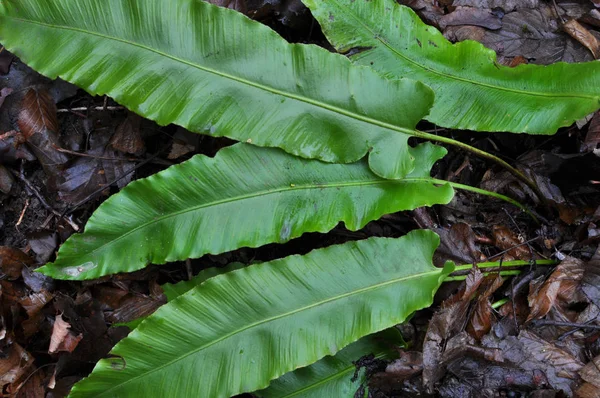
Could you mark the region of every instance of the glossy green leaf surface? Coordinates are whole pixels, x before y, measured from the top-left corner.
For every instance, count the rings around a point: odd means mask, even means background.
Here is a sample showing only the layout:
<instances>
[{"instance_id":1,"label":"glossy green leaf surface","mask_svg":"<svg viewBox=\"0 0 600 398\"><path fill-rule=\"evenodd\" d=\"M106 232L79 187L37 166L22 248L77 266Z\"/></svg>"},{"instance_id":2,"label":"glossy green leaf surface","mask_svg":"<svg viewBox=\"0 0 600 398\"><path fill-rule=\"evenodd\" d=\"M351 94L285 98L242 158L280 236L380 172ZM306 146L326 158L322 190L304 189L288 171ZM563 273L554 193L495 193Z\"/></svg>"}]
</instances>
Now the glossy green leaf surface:
<instances>
[{"instance_id":1,"label":"glossy green leaf surface","mask_svg":"<svg viewBox=\"0 0 600 398\"><path fill-rule=\"evenodd\" d=\"M408 77L428 84L435 91L435 103L427 119L441 126L482 131L507 131L519 133L552 134L560 127L570 125L575 121L600 108L600 62L592 62L575 64L559 63L547 66L529 64L511 68L497 64L495 52L474 41L466 41L452 44L436 29L423 23L410 8L399 5L393 0L303 0L318 20L327 37L338 51L351 54L350 58L357 63L370 66L388 78Z\"/></svg>"},{"instance_id":2,"label":"glossy green leaf surface","mask_svg":"<svg viewBox=\"0 0 600 398\"><path fill-rule=\"evenodd\" d=\"M429 205L449 203L454 193L449 185L437 186L428 179L431 165L445 154L444 148L425 143L415 148L416 158L415 169L403 180L386 180L375 175L364 161L351 164L332 164L298 158L277 149L240 144L220 150L215 158L199 155L147 178L133 182L101 205L88 221L84 233L71 236L60 248L55 262L37 270L57 279L91 279L110 274L137 270L151 263L157 264L221 253L244 247L255 247L274 242L285 242L306 232L327 232L343 221L348 229L356 230L385 214Z\"/></svg>"},{"instance_id":3,"label":"glossy green leaf surface","mask_svg":"<svg viewBox=\"0 0 600 398\"><path fill-rule=\"evenodd\" d=\"M298 156L331 162L350 163L362 158L368 151L373 171L386 178L402 178L413 169L413 153L406 141L417 122L427 114L433 101L433 92L423 84L410 80L388 81L370 69L353 65L344 57L313 45L289 44L269 28L232 10L217 7L199 0L53 0L11 0L0 2L0 42L34 69L51 78L60 77L81 87L93 94L106 94L133 111L162 125L174 123L196 132L227 137L261 146L278 147Z\"/></svg>"},{"instance_id":4,"label":"glossy green leaf surface","mask_svg":"<svg viewBox=\"0 0 600 398\"><path fill-rule=\"evenodd\" d=\"M225 397L266 388L271 380L299 367L307 366L327 355L331 355L363 336L385 329L403 321L413 312L431 304L435 292L454 267L449 264L443 269L432 266L432 255L439 242L438 236L430 230L416 230L399 239L375 238L319 249L302 256L294 256L255 265L214 277L158 309L114 348L112 353L116 357L100 360L90 376L75 385L71 393L72 397L111 396Z\"/></svg>"},{"instance_id":5,"label":"glossy green leaf surface","mask_svg":"<svg viewBox=\"0 0 600 398\"><path fill-rule=\"evenodd\" d=\"M356 371L356 367L353 362L366 355L372 355L376 359L394 359L399 355L393 347L402 347L404 343L399 332L393 329L389 329L382 332L364 337L346 347L333 356L328 356L309 366L287 373L271 383L267 389L255 392L258 397L267 398L321 398L325 397L348 398L354 398L357 391L365 381L364 369L360 370L355 380L353 380Z\"/></svg>"}]
</instances>

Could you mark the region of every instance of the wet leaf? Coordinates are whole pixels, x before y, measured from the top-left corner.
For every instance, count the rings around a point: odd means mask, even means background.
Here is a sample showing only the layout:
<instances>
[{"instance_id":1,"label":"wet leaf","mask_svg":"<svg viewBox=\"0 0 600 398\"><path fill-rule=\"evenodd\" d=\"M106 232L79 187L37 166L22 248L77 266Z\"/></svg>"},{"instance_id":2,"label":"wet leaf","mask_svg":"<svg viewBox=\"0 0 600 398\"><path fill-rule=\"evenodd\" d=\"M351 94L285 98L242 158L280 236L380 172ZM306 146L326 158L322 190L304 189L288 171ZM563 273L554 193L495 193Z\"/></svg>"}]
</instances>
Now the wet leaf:
<instances>
[{"instance_id":1,"label":"wet leaf","mask_svg":"<svg viewBox=\"0 0 600 398\"><path fill-rule=\"evenodd\" d=\"M127 117L117 128L110 141L110 145L115 149L121 152L137 155L143 154L145 150L145 146L140 131L141 117L135 114L130 112Z\"/></svg>"},{"instance_id":2,"label":"wet leaf","mask_svg":"<svg viewBox=\"0 0 600 398\"><path fill-rule=\"evenodd\" d=\"M472 294L476 292L483 280L483 275L478 268L474 267L468 276L460 291L442 303L442 308L431 318L423 344L423 383L429 392L432 393L434 388L434 384L443 376L445 369L441 364L446 342L450 337L458 333L464 326Z\"/></svg>"},{"instance_id":3,"label":"wet leaf","mask_svg":"<svg viewBox=\"0 0 600 398\"><path fill-rule=\"evenodd\" d=\"M482 341L485 346L500 349L506 362L520 369L539 383L547 382L553 389L565 391L568 395L572 395L574 387L579 379L578 373L584 364L568 352L545 340L530 331L521 331L518 336L509 336L501 340L489 333ZM537 384L538 388L544 386Z\"/></svg>"},{"instance_id":4,"label":"wet leaf","mask_svg":"<svg viewBox=\"0 0 600 398\"><path fill-rule=\"evenodd\" d=\"M9 87L5 87L0 90L0 108L4 102L5 98L13 92L13 89Z\"/></svg>"},{"instance_id":5,"label":"wet leaf","mask_svg":"<svg viewBox=\"0 0 600 398\"><path fill-rule=\"evenodd\" d=\"M484 257L480 251L475 241L475 235L471 227L465 223L455 223L450 229L444 228L432 228L440 236L441 242L440 246L435 254L436 264L442 264L448 260L458 263L474 263L482 261Z\"/></svg>"},{"instance_id":6,"label":"wet leaf","mask_svg":"<svg viewBox=\"0 0 600 398\"><path fill-rule=\"evenodd\" d=\"M577 397L582 398L600 398L600 356L596 356L587 364L580 370L579 374L585 382L576 392Z\"/></svg>"},{"instance_id":7,"label":"wet leaf","mask_svg":"<svg viewBox=\"0 0 600 398\"><path fill-rule=\"evenodd\" d=\"M56 249L58 245L58 234L54 231L45 230L41 231L38 231L31 234L29 236L28 242L32 250L36 255L37 263L46 263L53 256Z\"/></svg>"},{"instance_id":8,"label":"wet leaf","mask_svg":"<svg viewBox=\"0 0 600 398\"><path fill-rule=\"evenodd\" d=\"M448 26L459 26L464 25L479 26L494 30L502 28L502 21L500 16L488 9L488 10L470 7L457 7L454 11L444 16L439 19L439 25L441 29L445 29Z\"/></svg>"},{"instance_id":9,"label":"wet leaf","mask_svg":"<svg viewBox=\"0 0 600 398\"><path fill-rule=\"evenodd\" d=\"M502 286L504 279L499 275L492 279L488 279L488 285L484 291L478 295L472 314L467 325L467 332L473 337L479 340L492 329L493 317L493 309L490 302L490 298L496 290Z\"/></svg>"},{"instance_id":10,"label":"wet leaf","mask_svg":"<svg viewBox=\"0 0 600 398\"><path fill-rule=\"evenodd\" d=\"M22 268L25 266L33 264L33 260L27 255L20 250L15 248L4 246L0 246L0 271L10 279L16 279L20 277Z\"/></svg>"},{"instance_id":11,"label":"wet leaf","mask_svg":"<svg viewBox=\"0 0 600 398\"><path fill-rule=\"evenodd\" d=\"M59 129L55 102L47 91L43 89L32 89L27 91L23 99L22 105L18 120L18 125L21 133L42 165L47 174L51 175L57 172L57 167L67 162L68 157L54 148L61 147L59 139Z\"/></svg>"},{"instance_id":12,"label":"wet leaf","mask_svg":"<svg viewBox=\"0 0 600 398\"><path fill-rule=\"evenodd\" d=\"M582 152L593 152L600 155L600 112L596 112L593 117L588 127L588 130L584 141L580 150Z\"/></svg>"},{"instance_id":13,"label":"wet leaf","mask_svg":"<svg viewBox=\"0 0 600 398\"><path fill-rule=\"evenodd\" d=\"M530 291L528 298L530 309L530 313L527 319L527 322L535 319L539 319L546 315L555 305L560 296L568 303L573 301L573 297L576 288L578 290L584 274L584 263L580 260L568 256L566 259L559 264L548 278L539 286L532 285L534 290Z\"/></svg>"},{"instance_id":14,"label":"wet leaf","mask_svg":"<svg viewBox=\"0 0 600 398\"><path fill-rule=\"evenodd\" d=\"M492 229L492 233L495 246L502 250L507 252L503 258L506 260L529 260L532 255L528 249L527 245L523 245L523 239L516 235L512 230L505 226L501 225L494 225Z\"/></svg>"},{"instance_id":15,"label":"wet leaf","mask_svg":"<svg viewBox=\"0 0 600 398\"><path fill-rule=\"evenodd\" d=\"M16 342L9 341L7 345L3 350L3 354L0 358L0 386L5 386L8 384L16 383L25 375L30 371L33 364L34 358Z\"/></svg>"}]
</instances>

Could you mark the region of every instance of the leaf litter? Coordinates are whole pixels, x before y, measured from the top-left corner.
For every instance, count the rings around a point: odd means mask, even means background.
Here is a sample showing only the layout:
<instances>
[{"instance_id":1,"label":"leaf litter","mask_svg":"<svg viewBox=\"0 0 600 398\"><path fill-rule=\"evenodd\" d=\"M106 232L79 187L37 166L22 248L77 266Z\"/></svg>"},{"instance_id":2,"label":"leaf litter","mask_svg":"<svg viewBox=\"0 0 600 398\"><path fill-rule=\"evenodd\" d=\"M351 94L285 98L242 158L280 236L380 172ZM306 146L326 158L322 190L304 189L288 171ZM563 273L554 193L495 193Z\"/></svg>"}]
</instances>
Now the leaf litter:
<instances>
[{"instance_id":1,"label":"leaf litter","mask_svg":"<svg viewBox=\"0 0 600 398\"><path fill-rule=\"evenodd\" d=\"M107 98L93 98L65 82L45 80L3 49L0 53L0 172L0 370L3 394L65 396L75 382L87 374L130 329L121 325L152 314L166 299L159 285L185 280L201 270L238 261L247 264L369 236L399 236L419 226L438 232L442 243L435 256L438 266L450 259L462 264L518 260L531 263L517 277L503 278L495 271L485 275L473 268L464 281L444 284L431 308L415 313L411 320L399 326L411 348L399 349L399 359L385 364L357 360L357 366L371 366L369 396L404 396L429 392L444 397L493 395L522 396L596 396L600 385L600 251L600 187L597 170L600 116L592 115L577 127L565 128L553 137L486 135L455 131L460 140L471 141L481 148L516 160L518 167L536 181L553 209L538 225L510 206L466 192L458 192L450 205L389 215L354 233L339 226L328 234L308 234L289 243L227 253L82 283L53 281L33 270L54 257L57 247L82 225L102 200L136 178L144 177L197 153L213 154L230 141L199 136L173 126L160 127L124 110ZM592 2L487 0L405 1L452 40L475 39L495 50L506 65L524 63L579 62L597 57L599 15ZM289 40L329 46L300 1L217 1L271 26ZM450 154L436 165L434 176L511 195L532 207L542 205L528 188L501 171L450 148ZM563 260L555 267L537 265L536 260L550 258ZM422 129L437 129L425 123Z\"/></svg>"}]
</instances>

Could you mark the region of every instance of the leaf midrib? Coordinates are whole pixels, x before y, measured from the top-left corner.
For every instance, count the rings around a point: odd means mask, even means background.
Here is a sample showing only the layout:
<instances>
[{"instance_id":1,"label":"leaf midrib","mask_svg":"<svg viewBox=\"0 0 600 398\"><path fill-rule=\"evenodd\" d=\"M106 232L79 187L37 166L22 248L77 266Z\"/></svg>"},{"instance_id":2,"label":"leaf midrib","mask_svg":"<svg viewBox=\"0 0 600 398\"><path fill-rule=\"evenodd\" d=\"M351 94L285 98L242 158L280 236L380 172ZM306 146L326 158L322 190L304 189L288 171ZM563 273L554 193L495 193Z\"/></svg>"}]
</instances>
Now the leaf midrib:
<instances>
[{"instance_id":1,"label":"leaf midrib","mask_svg":"<svg viewBox=\"0 0 600 398\"><path fill-rule=\"evenodd\" d=\"M423 178L406 178L401 180L376 180L357 182L352 181L332 184L313 184L289 186L276 189L259 191L249 194L231 197L187 208L183 210L166 214L162 216L154 218L150 221L142 224L93 250L86 253L90 255L128 236L139 230L172 217L177 217L184 214L206 208L236 201L242 201L256 197L297 190L320 189L324 189L356 186L356 187L381 184L397 184L407 182L436 182L431 179Z\"/></svg>"},{"instance_id":2,"label":"leaf midrib","mask_svg":"<svg viewBox=\"0 0 600 398\"><path fill-rule=\"evenodd\" d=\"M271 87L256 83L243 78L215 70L177 57L152 48L140 43L103 34L98 32L85 30L80 28L46 23L39 21L8 16L4 16L5 18L58 30L66 30L94 36L108 40L116 41L128 45L149 51L172 60L202 71L208 73L277 95L318 107L365 123L378 126L412 136L415 135L415 130L395 125L375 119L315 100ZM290 46L296 46L296 44L287 44Z\"/></svg>"},{"instance_id":3,"label":"leaf midrib","mask_svg":"<svg viewBox=\"0 0 600 398\"><path fill-rule=\"evenodd\" d=\"M153 368L149 371L128 379L103 391L99 397L116 388L140 378L148 376L160 370L199 352L238 334L246 331L252 328L293 315L300 312L304 311L358 294L371 291L408 280L418 278L423 278L431 275L442 274L443 270L441 267L430 271L413 274L388 280L328 298L293 310L258 321L224 335L182 355L173 360ZM219 276L208 280L204 283L172 301L173 304L179 300L183 300L186 295L198 289L202 286L207 286L207 284L214 283ZM133 333L142 334L138 326ZM372 334L380 330L374 330L373 329ZM273 377L280 377L282 373Z\"/></svg>"},{"instance_id":4,"label":"leaf midrib","mask_svg":"<svg viewBox=\"0 0 600 398\"><path fill-rule=\"evenodd\" d=\"M337 0L329 0L337 5L339 9L346 10L347 15L350 15L357 23L365 28L374 39L380 42L391 52L399 58L403 59L415 66L426 71L450 80L456 80L478 86L480 86L495 90L503 91L516 94L543 97L574 98L578 98L592 100L599 100L598 96L567 93L553 93L530 91L525 91L491 84L479 81L468 79L461 76L450 74L435 70L412 59L400 52L393 46L382 38L380 33L375 31L353 12L353 10L340 4ZM401 7L395 4L394 7ZM372 49L366 51L373 51ZM402 76L398 76L400 79Z\"/></svg>"}]
</instances>

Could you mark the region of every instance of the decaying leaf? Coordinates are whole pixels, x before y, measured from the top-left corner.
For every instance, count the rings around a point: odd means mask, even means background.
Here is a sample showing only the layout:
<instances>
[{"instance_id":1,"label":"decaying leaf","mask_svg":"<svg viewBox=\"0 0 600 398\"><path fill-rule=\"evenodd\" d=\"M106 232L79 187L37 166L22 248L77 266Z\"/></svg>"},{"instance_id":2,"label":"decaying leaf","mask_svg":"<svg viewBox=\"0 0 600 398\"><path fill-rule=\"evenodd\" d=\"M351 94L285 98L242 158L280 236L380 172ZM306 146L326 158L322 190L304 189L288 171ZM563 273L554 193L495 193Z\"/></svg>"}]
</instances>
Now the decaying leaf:
<instances>
[{"instance_id":1,"label":"decaying leaf","mask_svg":"<svg viewBox=\"0 0 600 398\"><path fill-rule=\"evenodd\" d=\"M33 364L34 358L16 342L9 341L3 350L3 354L0 358L0 386L3 386L17 382L26 374L31 371L31 367Z\"/></svg>"},{"instance_id":2,"label":"decaying leaf","mask_svg":"<svg viewBox=\"0 0 600 398\"><path fill-rule=\"evenodd\" d=\"M7 87L0 89L0 108L4 102L5 98L13 92L13 89L8 87Z\"/></svg>"},{"instance_id":3,"label":"decaying leaf","mask_svg":"<svg viewBox=\"0 0 600 398\"><path fill-rule=\"evenodd\" d=\"M76 348L79 342L83 338L83 334L76 335L69 330L71 326L68 322L64 321L61 314L56 316L53 328L48 352L52 354L58 352L65 351L70 353Z\"/></svg>"},{"instance_id":4,"label":"decaying leaf","mask_svg":"<svg viewBox=\"0 0 600 398\"><path fill-rule=\"evenodd\" d=\"M10 279L15 279L20 277L23 266L32 265L34 260L20 250L15 248L4 246L0 246L0 272Z\"/></svg>"},{"instance_id":5,"label":"decaying leaf","mask_svg":"<svg viewBox=\"0 0 600 398\"><path fill-rule=\"evenodd\" d=\"M485 257L479 249L475 241L475 235L471 227L465 223L457 223L452 225L450 229L444 228L432 228L440 237L441 243L435 253L434 259L436 264L444 264L448 259L457 263L472 263L481 262Z\"/></svg>"},{"instance_id":6,"label":"decaying leaf","mask_svg":"<svg viewBox=\"0 0 600 398\"><path fill-rule=\"evenodd\" d=\"M488 284L484 292L479 294L476 300L474 309L467 325L467 332L473 337L479 340L492 329L492 325L493 309L489 299L495 291L503 285L504 279L499 275L492 279L488 279Z\"/></svg>"},{"instance_id":7,"label":"decaying leaf","mask_svg":"<svg viewBox=\"0 0 600 398\"><path fill-rule=\"evenodd\" d=\"M492 233L495 246L504 251L507 251L504 257L505 260L512 260L516 259L521 260L528 260L532 257L532 253L528 249L526 245L523 245L523 239L516 235L512 230L505 226L501 225L494 225L492 229Z\"/></svg>"},{"instance_id":8,"label":"decaying leaf","mask_svg":"<svg viewBox=\"0 0 600 398\"><path fill-rule=\"evenodd\" d=\"M600 156L600 112L596 112L593 117L588 127L588 130L584 141L581 147L580 152L593 152L599 156Z\"/></svg>"},{"instance_id":9,"label":"decaying leaf","mask_svg":"<svg viewBox=\"0 0 600 398\"><path fill-rule=\"evenodd\" d=\"M22 135L33 151L47 173L53 176L57 171L57 167L65 163L69 160L66 155L56 150L56 147L61 147L58 134L59 130L55 102L47 91L43 89L37 89L31 88L26 93L23 99L22 105L18 120L18 126Z\"/></svg>"},{"instance_id":10,"label":"decaying leaf","mask_svg":"<svg viewBox=\"0 0 600 398\"><path fill-rule=\"evenodd\" d=\"M488 10L471 7L457 7L454 11L444 16L439 19L439 25L442 30L449 26L460 26L464 25L479 26L494 30L502 28L502 21L500 15L502 14Z\"/></svg>"},{"instance_id":11,"label":"decaying leaf","mask_svg":"<svg viewBox=\"0 0 600 398\"><path fill-rule=\"evenodd\" d=\"M585 382L580 386L576 392L576 396L580 398L600 398L600 356L596 356L587 364L579 371L579 374Z\"/></svg>"},{"instance_id":12,"label":"decaying leaf","mask_svg":"<svg viewBox=\"0 0 600 398\"><path fill-rule=\"evenodd\" d=\"M141 117L135 114L130 112L127 117L117 128L114 134L110 140L110 145L117 150L122 152L137 155L141 155L145 150L145 146L140 131Z\"/></svg>"},{"instance_id":13,"label":"decaying leaf","mask_svg":"<svg viewBox=\"0 0 600 398\"><path fill-rule=\"evenodd\" d=\"M572 19L563 24L563 28L569 35L575 39L584 46L591 52L595 59L598 59L600 56L600 44L597 38L587 29L576 20Z\"/></svg>"},{"instance_id":14,"label":"decaying leaf","mask_svg":"<svg viewBox=\"0 0 600 398\"><path fill-rule=\"evenodd\" d=\"M508 336L503 339L498 339L492 332L481 339L484 346L501 349L506 364L518 368L522 372L530 375L532 380L538 384L533 386L539 388L550 387L556 390L562 390L571 396L574 388L579 379L578 373L584 365L580 360L554 344L543 339L531 332L526 330L520 332L518 336Z\"/></svg>"},{"instance_id":15,"label":"decaying leaf","mask_svg":"<svg viewBox=\"0 0 600 398\"><path fill-rule=\"evenodd\" d=\"M532 284L528 299L530 310L530 314L527 319L528 322L535 319L539 319L547 314L553 308L556 303L558 298L562 297L566 303L573 302L574 295L579 289L584 273L584 263L580 260L572 257L568 257L557 266L550 276L539 286Z\"/></svg>"},{"instance_id":16,"label":"decaying leaf","mask_svg":"<svg viewBox=\"0 0 600 398\"><path fill-rule=\"evenodd\" d=\"M458 333L464 326L471 297L478 289L484 278L480 270L475 266L468 276L463 287L460 291L443 302L441 310L434 314L429 324L423 345L423 383L429 392L433 393L435 383L443 376L445 369L441 364L446 342L450 337Z\"/></svg>"}]
</instances>

